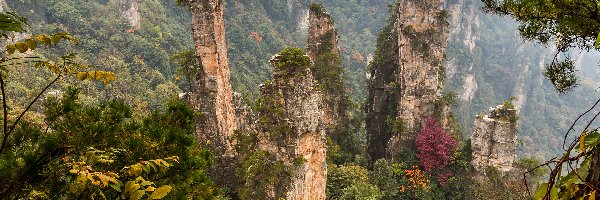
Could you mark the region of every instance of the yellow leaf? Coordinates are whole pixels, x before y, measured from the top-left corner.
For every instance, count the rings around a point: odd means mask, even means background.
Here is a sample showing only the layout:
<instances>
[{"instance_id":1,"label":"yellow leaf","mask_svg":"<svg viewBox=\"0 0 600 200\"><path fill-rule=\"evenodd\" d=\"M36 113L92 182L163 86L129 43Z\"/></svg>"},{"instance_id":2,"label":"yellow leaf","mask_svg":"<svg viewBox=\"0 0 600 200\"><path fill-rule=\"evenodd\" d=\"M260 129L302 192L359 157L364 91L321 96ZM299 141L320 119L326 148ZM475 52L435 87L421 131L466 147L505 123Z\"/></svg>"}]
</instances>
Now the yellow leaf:
<instances>
[{"instance_id":1,"label":"yellow leaf","mask_svg":"<svg viewBox=\"0 0 600 200\"><path fill-rule=\"evenodd\" d=\"M137 190L130 196L130 200L137 200L141 199L142 196L145 195L146 192L143 190Z\"/></svg>"},{"instance_id":2,"label":"yellow leaf","mask_svg":"<svg viewBox=\"0 0 600 200\"><path fill-rule=\"evenodd\" d=\"M142 171L142 166L141 168L140 164L137 164L130 166L129 174L132 176L137 176L141 175Z\"/></svg>"},{"instance_id":3,"label":"yellow leaf","mask_svg":"<svg viewBox=\"0 0 600 200\"><path fill-rule=\"evenodd\" d=\"M27 43L23 42L19 42L15 43L16 48L19 52L24 53L29 49Z\"/></svg>"},{"instance_id":4,"label":"yellow leaf","mask_svg":"<svg viewBox=\"0 0 600 200\"><path fill-rule=\"evenodd\" d=\"M581 135L580 138L580 142L579 144L581 152L585 152L584 153L586 152L585 141L586 137L586 133L585 130L584 130Z\"/></svg>"},{"instance_id":5,"label":"yellow leaf","mask_svg":"<svg viewBox=\"0 0 600 200\"><path fill-rule=\"evenodd\" d=\"M592 200L590 199L596 199L596 191L594 191L590 194L590 198L588 199Z\"/></svg>"},{"instance_id":6,"label":"yellow leaf","mask_svg":"<svg viewBox=\"0 0 600 200\"><path fill-rule=\"evenodd\" d=\"M151 186L150 186L146 188L146 191L149 192L154 192L156 188L155 188Z\"/></svg>"},{"instance_id":7,"label":"yellow leaf","mask_svg":"<svg viewBox=\"0 0 600 200\"><path fill-rule=\"evenodd\" d=\"M134 192L135 191L140 188L140 185L135 183L135 182L132 181L128 181L125 185L125 192L130 194Z\"/></svg>"},{"instance_id":8,"label":"yellow leaf","mask_svg":"<svg viewBox=\"0 0 600 200\"><path fill-rule=\"evenodd\" d=\"M110 182L117 183L117 180L115 178L99 173L95 175L99 178L103 185L102 184L102 188L108 186L109 181Z\"/></svg>"},{"instance_id":9,"label":"yellow leaf","mask_svg":"<svg viewBox=\"0 0 600 200\"><path fill-rule=\"evenodd\" d=\"M150 197L152 199L161 199L165 197L172 189L172 187L168 185L164 185L164 186L158 188L154 191Z\"/></svg>"},{"instance_id":10,"label":"yellow leaf","mask_svg":"<svg viewBox=\"0 0 600 200\"><path fill-rule=\"evenodd\" d=\"M77 72L76 76L77 78L78 79L82 81L86 79L87 73L85 72Z\"/></svg>"},{"instance_id":11,"label":"yellow leaf","mask_svg":"<svg viewBox=\"0 0 600 200\"><path fill-rule=\"evenodd\" d=\"M143 181L141 184L141 186L148 186L153 184L153 182L149 181Z\"/></svg>"},{"instance_id":12,"label":"yellow leaf","mask_svg":"<svg viewBox=\"0 0 600 200\"><path fill-rule=\"evenodd\" d=\"M106 174L111 177L115 178L119 178L120 176L117 174L113 172L107 172Z\"/></svg>"}]
</instances>

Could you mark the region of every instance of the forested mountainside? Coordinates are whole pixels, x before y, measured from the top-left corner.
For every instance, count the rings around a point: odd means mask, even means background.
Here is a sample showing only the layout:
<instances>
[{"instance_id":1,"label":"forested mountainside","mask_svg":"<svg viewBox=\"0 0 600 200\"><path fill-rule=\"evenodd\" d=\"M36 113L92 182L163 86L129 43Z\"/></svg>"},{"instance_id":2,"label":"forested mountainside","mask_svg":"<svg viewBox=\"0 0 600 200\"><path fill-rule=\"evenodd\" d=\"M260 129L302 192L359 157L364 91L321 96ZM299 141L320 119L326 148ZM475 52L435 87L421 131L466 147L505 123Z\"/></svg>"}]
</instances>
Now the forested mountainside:
<instances>
[{"instance_id":1,"label":"forested mountainside","mask_svg":"<svg viewBox=\"0 0 600 200\"><path fill-rule=\"evenodd\" d=\"M598 54L570 51L581 80L578 87L561 95L544 76L544 69L556 54L556 48L522 40L512 19L484 13L481 9L492 0L284 0L0 0L0 25L2 46L6 48L0 60L0 83L3 101L3 127L0 149L0 199L104 197L115 198L281 199L529 199L528 192L540 188L535 196L557 193L569 197L572 187L596 195L571 172L555 186L553 181L540 185L545 170L534 170L522 180L524 172L563 152L563 138L574 119L598 99ZM581 138L569 137L583 154L597 144L600 133L583 131ZM600 164L587 156L577 171L587 174ZM561 176L553 169L551 177Z\"/></svg>"}]
</instances>

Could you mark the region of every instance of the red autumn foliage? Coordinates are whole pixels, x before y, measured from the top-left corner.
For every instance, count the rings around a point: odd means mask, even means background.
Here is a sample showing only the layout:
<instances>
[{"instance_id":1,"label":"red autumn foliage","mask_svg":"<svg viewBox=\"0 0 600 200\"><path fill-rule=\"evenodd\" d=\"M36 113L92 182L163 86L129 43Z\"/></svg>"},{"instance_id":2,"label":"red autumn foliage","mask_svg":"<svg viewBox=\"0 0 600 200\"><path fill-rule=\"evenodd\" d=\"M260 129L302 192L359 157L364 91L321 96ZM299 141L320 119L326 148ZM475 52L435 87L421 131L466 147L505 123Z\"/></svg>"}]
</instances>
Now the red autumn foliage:
<instances>
[{"instance_id":1,"label":"red autumn foliage","mask_svg":"<svg viewBox=\"0 0 600 200\"><path fill-rule=\"evenodd\" d=\"M426 120L425 125L417 137L416 142L416 146L418 150L417 157L420 161L420 164L426 172L445 168L453 159L453 152L458 148L458 141L448 134L433 117L430 117Z\"/></svg>"}]
</instances>

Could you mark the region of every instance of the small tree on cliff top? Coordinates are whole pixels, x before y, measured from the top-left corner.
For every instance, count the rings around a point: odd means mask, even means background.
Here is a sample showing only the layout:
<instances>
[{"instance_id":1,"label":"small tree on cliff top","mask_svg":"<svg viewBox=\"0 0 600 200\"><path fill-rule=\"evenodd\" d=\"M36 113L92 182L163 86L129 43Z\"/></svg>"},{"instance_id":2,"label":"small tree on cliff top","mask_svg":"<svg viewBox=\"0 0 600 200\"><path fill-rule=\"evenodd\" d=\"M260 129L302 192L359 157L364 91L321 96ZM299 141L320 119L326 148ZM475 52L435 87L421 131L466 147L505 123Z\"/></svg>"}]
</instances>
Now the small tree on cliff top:
<instances>
[{"instance_id":1,"label":"small tree on cliff top","mask_svg":"<svg viewBox=\"0 0 600 200\"><path fill-rule=\"evenodd\" d=\"M447 133L433 117L430 117L426 120L425 125L417 137L416 142L416 146L418 150L417 157L420 161L420 165L424 168L425 171L429 171L437 169L442 169L448 165L453 159L453 151L457 150L458 144L457 140Z\"/></svg>"}]
</instances>

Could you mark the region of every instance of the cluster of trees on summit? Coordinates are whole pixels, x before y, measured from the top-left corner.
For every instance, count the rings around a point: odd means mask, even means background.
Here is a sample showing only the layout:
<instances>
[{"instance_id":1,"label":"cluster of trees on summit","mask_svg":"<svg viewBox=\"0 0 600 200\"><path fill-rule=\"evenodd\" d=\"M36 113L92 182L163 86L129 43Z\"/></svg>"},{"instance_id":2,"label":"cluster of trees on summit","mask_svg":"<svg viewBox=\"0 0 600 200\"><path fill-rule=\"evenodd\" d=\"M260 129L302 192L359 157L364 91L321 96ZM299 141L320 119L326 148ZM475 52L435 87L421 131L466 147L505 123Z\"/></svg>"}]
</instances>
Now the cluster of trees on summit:
<instances>
[{"instance_id":1,"label":"cluster of trees on summit","mask_svg":"<svg viewBox=\"0 0 600 200\"><path fill-rule=\"evenodd\" d=\"M237 199L247 190L238 191L215 184L207 172L214 162L210 151L201 147L195 136L195 118L199 116L189 105L178 98L178 93L190 91L192 78L199 66L192 45L189 27L190 13L172 0L156 0L138 1L138 11L142 17L140 28L131 27L118 10L124 9L120 1L42 0L7 1L10 9L0 13L0 25L2 50L0 61L0 88L2 99L2 129L0 136L0 199ZM600 149L597 145L600 134L594 125L599 112L595 110L600 101L588 96L579 99L592 107L578 118L568 119L574 125L559 134L565 138L562 152L553 159L543 160L528 158L519 159L514 165L528 174L525 178L507 178L492 168L487 171L488 180L482 182L473 179L470 141L465 139L468 131L446 131L435 118L428 118L414 141L414 149L407 150L399 160L380 159L369 165L362 107L366 92L364 76L369 55L382 46L377 41L389 15L388 1L353 1L331 0L322 2L334 17L339 28L344 80L336 82L345 88L349 97L348 126L338 132L335 141L328 137L327 156L327 199L595 199L600 185ZM490 15L505 15L517 21L520 35L527 40L556 45L558 52L542 72L558 93L578 92L582 83L572 60L561 56L576 48L597 52L600 41L600 13L597 1L575 0L482 0L483 10ZM294 1L291 11L288 2L275 0L243 1L226 1L226 25L233 87L248 99L257 99L257 86L270 75L269 58L285 46L301 46L306 40L295 16L309 5L309 1ZM449 54L459 56L463 53L462 48L452 48L452 41ZM471 113L458 108L456 113L460 117ZM278 177L262 177L269 181ZM463 60L473 60L467 54Z\"/></svg>"}]
</instances>

